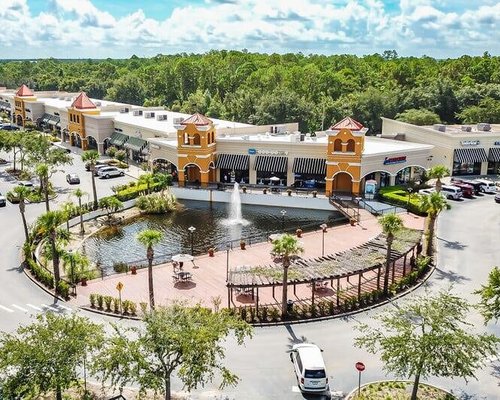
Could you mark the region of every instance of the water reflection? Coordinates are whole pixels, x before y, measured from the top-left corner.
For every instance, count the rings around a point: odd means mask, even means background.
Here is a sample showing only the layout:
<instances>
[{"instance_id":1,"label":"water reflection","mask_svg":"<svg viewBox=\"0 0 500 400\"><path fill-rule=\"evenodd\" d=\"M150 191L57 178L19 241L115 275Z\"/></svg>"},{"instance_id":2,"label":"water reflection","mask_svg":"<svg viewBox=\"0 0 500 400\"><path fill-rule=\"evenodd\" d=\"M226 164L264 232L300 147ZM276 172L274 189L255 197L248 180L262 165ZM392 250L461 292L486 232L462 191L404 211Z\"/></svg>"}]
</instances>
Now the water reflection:
<instances>
[{"instance_id":1,"label":"water reflection","mask_svg":"<svg viewBox=\"0 0 500 400\"><path fill-rule=\"evenodd\" d=\"M205 202L187 201L181 201L182 207L176 212L168 215L154 216L140 216L129 223L116 229L106 229L88 239L85 244L87 254L93 261L99 261L102 266L109 268L113 263L122 261L131 262L145 259L146 250L135 238L137 233L145 229L154 229L162 231L164 235L162 242L155 248L156 258L168 258L175 253L189 253L191 249L191 239L188 229L191 225L197 228L193 236L194 254L205 254L210 247L223 249L227 241L231 240L238 241L242 238L252 242L265 240L268 235L274 232L281 232L282 227L291 232L300 227L305 231L319 228L319 224L327 221L330 225L342 218L337 212L297 209L288 208L284 219L280 212L283 208L275 207L254 206L242 205L242 217L249 221L248 225L235 224L226 224L228 213L227 205L223 203L215 203L211 205Z\"/></svg>"}]
</instances>

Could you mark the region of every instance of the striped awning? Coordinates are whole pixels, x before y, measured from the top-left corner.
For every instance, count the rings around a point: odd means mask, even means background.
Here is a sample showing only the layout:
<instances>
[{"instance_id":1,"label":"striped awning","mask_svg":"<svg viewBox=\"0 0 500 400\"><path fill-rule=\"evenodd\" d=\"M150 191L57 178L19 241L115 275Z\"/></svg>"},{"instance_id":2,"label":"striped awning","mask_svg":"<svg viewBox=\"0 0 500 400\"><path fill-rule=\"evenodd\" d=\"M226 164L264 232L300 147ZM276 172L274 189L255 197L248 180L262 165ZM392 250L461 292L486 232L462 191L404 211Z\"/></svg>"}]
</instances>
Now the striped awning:
<instances>
[{"instance_id":1,"label":"striped awning","mask_svg":"<svg viewBox=\"0 0 500 400\"><path fill-rule=\"evenodd\" d=\"M484 148L464 148L460 149L455 149L454 154L454 161L466 164L472 164L478 162L487 162L488 158Z\"/></svg>"},{"instance_id":2,"label":"striped awning","mask_svg":"<svg viewBox=\"0 0 500 400\"><path fill-rule=\"evenodd\" d=\"M488 160L492 162L500 162L500 147L496 147L498 148L490 148L489 151Z\"/></svg>"},{"instance_id":3,"label":"striped awning","mask_svg":"<svg viewBox=\"0 0 500 400\"><path fill-rule=\"evenodd\" d=\"M299 174L314 174L326 176L326 159L312 158L295 158L293 163L293 167L292 169L294 173Z\"/></svg>"},{"instance_id":4,"label":"striped awning","mask_svg":"<svg viewBox=\"0 0 500 400\"><path fill-rule=\"evenodd\" d=\"M126 142L129 137L126 135L116 132L114 132L110 138L109 143L116 146L121 146Z\"/></svg>"},{"instance_id":5,"label":"striped awning","mask_svg":"<svg viewBox=\"0 0 500 400\"><path fill-rule=\"evenodd\" d=\"M134 137L130 136L126 142L124 143L124 147L128 149L130 149L134 151L139 151L143 150L146 146L148 142L138 137Z\"/></svg>"},{"instance_id":6,"label":"striped awning","mask_svg":"<svg viewBox=\"0 0 500 400\"><path fill-rule=\"evenodd\" d=\"M288 157L270 156L257 156L254 167L255 171L272 172L286 172L288 165Z\"/></svg>"},{"instance_id":7,"label":"striped awning","mask_svg":"<svg viewBox=\"0 0 500 400\"><path fill-rule=\"evenodd\" d=\"M249 155L237 154L218 154L218 156L216 164L216 168L232 170L249 170Z\"/></svg>"}]
</instances>

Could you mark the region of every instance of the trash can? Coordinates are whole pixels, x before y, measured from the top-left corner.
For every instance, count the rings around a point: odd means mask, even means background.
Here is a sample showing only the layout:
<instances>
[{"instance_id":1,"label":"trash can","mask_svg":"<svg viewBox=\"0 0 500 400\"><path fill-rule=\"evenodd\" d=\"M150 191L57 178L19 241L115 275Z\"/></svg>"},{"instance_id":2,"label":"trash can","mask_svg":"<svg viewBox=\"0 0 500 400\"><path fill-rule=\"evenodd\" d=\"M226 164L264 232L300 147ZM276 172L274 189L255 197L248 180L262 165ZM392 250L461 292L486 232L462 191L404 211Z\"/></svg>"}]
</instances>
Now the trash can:
<instances>
[{"instance_id":1,"label":"trash can","mask_svg":"<svg viewBox=\"0 0 500 400\"><path fill-rule=\"evenodd\" d=\"M288 300L287 303L287 313L291 313L293 311L293 307L294 303L292 300Z\"/></svg>"}]
</instances>

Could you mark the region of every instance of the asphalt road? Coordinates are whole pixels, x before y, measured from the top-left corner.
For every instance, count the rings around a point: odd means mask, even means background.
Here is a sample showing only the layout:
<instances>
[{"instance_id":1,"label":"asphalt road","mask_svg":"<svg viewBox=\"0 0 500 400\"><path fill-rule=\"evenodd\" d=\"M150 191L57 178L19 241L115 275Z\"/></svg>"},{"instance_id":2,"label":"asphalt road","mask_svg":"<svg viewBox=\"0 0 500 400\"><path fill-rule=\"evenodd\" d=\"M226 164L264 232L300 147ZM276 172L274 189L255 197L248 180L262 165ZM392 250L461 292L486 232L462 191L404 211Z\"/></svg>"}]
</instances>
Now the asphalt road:
<instances>
[{"instance_id":1,"label":"asphalt road","mask_svg":"<svg viewBox=\"0 0 500 400\"><path fill-rule=\"evenodd\" d=\"M356 386L358 377L354 365L358 361L363 361L366 366L362 381L378 380L386 378L379 358L353 346L354 339L358 333L353 329L358 322L371 322L371 317L381 311L383 307L372 311L360 313L352 317L321 322L262 328L256 328L253 339L248 341L244 347L239 347L231 339L226 343L227 355L225 362L241 379L239 386L219 391L215 382L193 393L192 399L226 398L231 399L321 399L323 396L304 396L298 391L292 365L289 360L288 352L293 342L305 340L317 344L322 348L330 379L331 390L347 392ZM427 285L401 301L410 301L415 294L424 294L425 290L434 291L453 285L454 291L473 301L478 300L472 294L485 280L492 266L500 264L500 254L497 243L500 233L500 205L494 203L492 196L487 195L480 198L452 203L452 209L443 213L438 225L438 267L431 277ZM51 310L58 312L69 312L19 272L19 250L23 235L21 221L17 205L9 204L4 208L0 208L0 242L2 246L0 256L0 330L11 331L21 324L27 323L34 314ZM427 381L462 394L469 399L500 399L500 364L497 359L489 362L487 367L477 372L478 381L472 380L467 384L462 380L429 378ZM90 174L85 172L81 161L76 156L75 164L64 168L65 172L59 172L52 178L59 195L53 203L64 203L75 186L68 185L64 177L67 172L78 172L82 181L80 187L91 195ZM98 180L98 195L104 196L112 193L111 186L132 179L124 177L105 181ZM475 312L470 319L477 331L487 330L500 336L499 325L484 326L480 317ZM4 171L5 166L0 166L0 192L4 193L12 188L16 182L9 181ZM31 222L44 210L44 204L32 204L27 206L27 215ZM109 319L91 313L81 312L94 320L102 322ZM174 379L173 390L181 390L181 384ZM138 323L123 321L126 326Z\"/></svg>"}]
</instances>

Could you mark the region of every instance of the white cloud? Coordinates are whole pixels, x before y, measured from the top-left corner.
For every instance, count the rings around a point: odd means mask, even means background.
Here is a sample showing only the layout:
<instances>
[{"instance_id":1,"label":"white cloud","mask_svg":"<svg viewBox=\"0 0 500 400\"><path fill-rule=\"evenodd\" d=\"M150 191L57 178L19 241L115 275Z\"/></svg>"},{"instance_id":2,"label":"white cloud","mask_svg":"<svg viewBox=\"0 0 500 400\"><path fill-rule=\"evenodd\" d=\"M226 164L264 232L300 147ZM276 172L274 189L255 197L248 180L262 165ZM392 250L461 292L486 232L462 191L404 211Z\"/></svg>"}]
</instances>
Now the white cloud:
<instances>
[{"instance_id":1,"label":"white cloud","mask_svg":"<svg viewBox=\"0 0 500 400\"><path fill-rule=\"evenodd\" d=\"M325 2L320 0L205 0L205 5L176 7L171 15L162 21L147 17L141 9L119 18L99 9L89 0L51 0L49 10L33 16L27 0L3 0L0 15L2 30L0 45L3 49L2 58L59 57L128 57L132 54L143 55L179 52L204 52L214 48L240 49L245 48L256 51L279 52L293 51L330 53L345 52L360 54L379 52L394 48L401 54L445 56L457 56L464 53L481 54L485 51L498 55L500 47L496 38L500 37L500 3L490 0L472 2L444 0L400 0L399 9L389 9L382 0L342 0Z\"/></svg>"}]
</instances>

